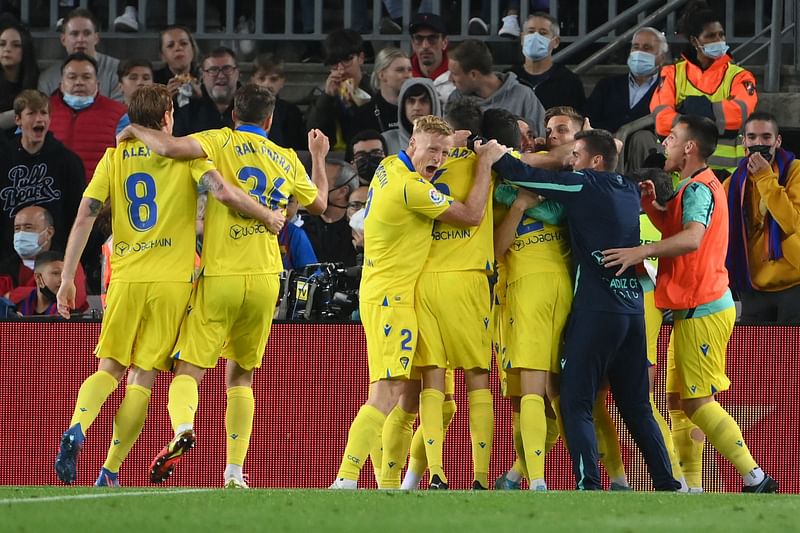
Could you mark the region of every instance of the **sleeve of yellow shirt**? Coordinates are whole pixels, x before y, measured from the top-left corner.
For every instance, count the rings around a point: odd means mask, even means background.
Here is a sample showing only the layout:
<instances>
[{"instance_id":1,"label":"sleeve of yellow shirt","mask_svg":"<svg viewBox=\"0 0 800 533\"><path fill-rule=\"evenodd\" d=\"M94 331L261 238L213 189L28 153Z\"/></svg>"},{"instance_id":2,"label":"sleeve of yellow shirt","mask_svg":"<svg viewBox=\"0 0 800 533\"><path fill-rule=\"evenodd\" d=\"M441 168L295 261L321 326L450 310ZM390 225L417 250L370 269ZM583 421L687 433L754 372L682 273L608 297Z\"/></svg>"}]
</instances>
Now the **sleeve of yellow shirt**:
<instances>
[{"instance_id":1,"label":"sleeve of yellow shirt","mask_svg":"<svg viewBox=\"0 0 800 533\"><path fill-rule=\"evenodd\" d=\"M224 130L208 130L192 134L189 136L199 142L208 159L216 162L218 157L217 148L223 144L220 141Z\"/></svg>"},{"instance_id":2,"label":"sleeve of yellow shirt","mask_svg":"<svg viewBox=\"0 0 800 533\"><path fill-rule=\"evenodd\" d=\"M110 177L111 175L110 168L116 148L108 148L95 169L93 177L83 193L84 197L96 199L101 202L105 202L109 198L110 192Z\"/></svg>"},{"instance_id":3,"label":"sleeve of yellow shirt","mask_svg":"<svg viewBox=\"0 0 800 533\"><path fill-rule=\"evenodd\" d=\"M453 198L440 192L429 182L422 180L413 179L406 182L404 186L404 201L406 206L412 211L433 219L445 212L453 202Z\"/></svg>"},{"instance_id":4,"label":"sleeve of yellow shirt","mask_svg":"<svg viewBox=\"0 0 800 533\"><path fill-rule=\"evenodd\" d=\"M191 174L195 182L199 182L203 175L212 170L217 169L210 159L202 158L197 158L199 159L192 160L188 163Z\"/></svg>"},{"instance_id":5,"label":"sleeve of yellow shirt","mask_svg":"<svg viewBox=\"0 0 800 533\"><path fill-rule=\"evenodd\" d=\"M294 172L293 181L293 194L300 205L307 206L313 203L318 193L318 189L309 176L293 150L292 153L292 167Z\"/></svg>"}]
</instances>

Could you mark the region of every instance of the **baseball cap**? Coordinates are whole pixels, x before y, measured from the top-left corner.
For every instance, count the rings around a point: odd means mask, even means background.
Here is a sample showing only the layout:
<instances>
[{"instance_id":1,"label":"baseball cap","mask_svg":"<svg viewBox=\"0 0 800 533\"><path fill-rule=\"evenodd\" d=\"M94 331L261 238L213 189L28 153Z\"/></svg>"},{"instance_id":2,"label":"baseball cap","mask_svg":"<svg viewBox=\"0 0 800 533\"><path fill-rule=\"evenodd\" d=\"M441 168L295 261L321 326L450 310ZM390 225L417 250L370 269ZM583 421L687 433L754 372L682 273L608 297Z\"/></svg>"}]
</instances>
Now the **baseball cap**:
<instances>
[{"instance_id":1,"label":"baseball cap","mask_svg":"<svg viewBox=\"0 0 800 533\"><path fill-rule=\"evenodd\" d=\"M447 35L446 25L443 20L439 15L431 13L417 13L411 20L409 27L409 33L413 34L423 28L429 28L438 33Z\"/></svg>"}]
</instances>

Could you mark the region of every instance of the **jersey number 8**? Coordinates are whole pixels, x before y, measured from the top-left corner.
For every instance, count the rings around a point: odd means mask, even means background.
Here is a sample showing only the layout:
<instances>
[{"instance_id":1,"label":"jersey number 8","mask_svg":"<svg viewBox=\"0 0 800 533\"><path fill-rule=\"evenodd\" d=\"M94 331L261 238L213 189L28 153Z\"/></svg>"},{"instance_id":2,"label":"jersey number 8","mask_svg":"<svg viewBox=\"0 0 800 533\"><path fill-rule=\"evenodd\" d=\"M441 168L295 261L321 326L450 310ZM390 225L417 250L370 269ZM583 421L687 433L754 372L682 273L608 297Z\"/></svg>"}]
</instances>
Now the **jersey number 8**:
<instances>
[{"instance_id":1,"label":"jersey number 8","mask_svg":"<svg viewBox=\"0 0 800 533\"><path fill-rule=\"evenodd\" d=\"M126 197L129 203L128 209L129 219L132 227L138 231L145 231L150 229L155 226L158 214L156 199L156 187L155 182L152 176L148 174L139 172L131 175L125 180L125 191Z\"/></svg>"}]
</instances>

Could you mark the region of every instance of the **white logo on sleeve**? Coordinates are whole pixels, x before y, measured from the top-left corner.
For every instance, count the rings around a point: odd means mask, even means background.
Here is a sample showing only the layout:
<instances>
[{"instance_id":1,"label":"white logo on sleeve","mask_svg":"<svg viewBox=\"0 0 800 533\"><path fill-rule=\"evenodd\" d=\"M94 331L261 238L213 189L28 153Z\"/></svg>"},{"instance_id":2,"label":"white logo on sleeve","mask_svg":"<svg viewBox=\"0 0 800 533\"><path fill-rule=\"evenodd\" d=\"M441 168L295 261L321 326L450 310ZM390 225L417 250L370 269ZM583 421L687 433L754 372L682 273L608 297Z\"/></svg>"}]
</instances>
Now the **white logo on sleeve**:
<instances>
[{"instance_id":1,"label":"white logo on sleeve","mask_svg":"<svg viewBox=\"0 0 800 533\"><path fill-rule=\"evenodd\" d=\"M438 206L445 202L445 198L440 192L435 189L430 189L429 194L430 199L434 205Z\"/></svg>"}]
</instances>

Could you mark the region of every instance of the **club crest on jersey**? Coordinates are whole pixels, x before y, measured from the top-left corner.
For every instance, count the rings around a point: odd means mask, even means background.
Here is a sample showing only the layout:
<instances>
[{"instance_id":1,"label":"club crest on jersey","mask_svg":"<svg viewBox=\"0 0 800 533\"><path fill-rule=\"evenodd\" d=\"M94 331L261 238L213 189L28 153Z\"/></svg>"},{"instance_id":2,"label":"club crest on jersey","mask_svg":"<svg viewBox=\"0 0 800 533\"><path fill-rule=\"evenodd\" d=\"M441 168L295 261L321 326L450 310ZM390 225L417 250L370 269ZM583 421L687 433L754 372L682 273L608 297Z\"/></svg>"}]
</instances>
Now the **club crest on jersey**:
<instances>
[{"instance_id":1,"label":"club crest on jersey","mask_svg":"<svg viewBox=\"0 0 800 533\"><path fill-rule=\"evenodd\" d=\"M429 192L429 197L433 204L438 206L445 202L445 198L439 191L435 189L431 189Z\"/></svg>"}]
</instances>

